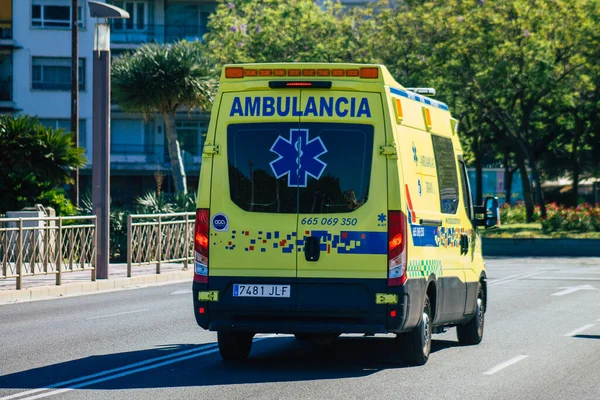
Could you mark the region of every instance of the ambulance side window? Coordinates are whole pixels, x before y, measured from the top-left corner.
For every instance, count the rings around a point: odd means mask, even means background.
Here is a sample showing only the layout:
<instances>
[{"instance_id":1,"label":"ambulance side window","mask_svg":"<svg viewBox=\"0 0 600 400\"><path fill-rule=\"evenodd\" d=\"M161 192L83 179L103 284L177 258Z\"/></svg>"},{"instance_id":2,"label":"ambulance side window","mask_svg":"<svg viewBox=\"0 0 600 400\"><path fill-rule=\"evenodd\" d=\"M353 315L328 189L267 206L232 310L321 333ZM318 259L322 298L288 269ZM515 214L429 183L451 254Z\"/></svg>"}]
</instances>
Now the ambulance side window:
<instances>
[{"instance_id":1,"label":"ambulance side window","mask_svg":"<svg viewBox=\"0 0 600 400\"><path fill-rule=\"evenodd\" d=\"M472 220L473 218L473 209L472 196L470 188L466 166L463 160L459 160L459 167L460 171L464 205L467 216Z\"/></svg>"},{"instance_id":2,"label":"ambulance side window","mask_svg":"<svg viewBox=\"0 0 600 400\"><path fill-rule=\"evenodd\" d=\"M435 135L431 135L432 139L438 179L440 197L441 211L446 214L456 214L459 204L458 180L453 145L451 139Z\"/></svg>"}]
</instances>

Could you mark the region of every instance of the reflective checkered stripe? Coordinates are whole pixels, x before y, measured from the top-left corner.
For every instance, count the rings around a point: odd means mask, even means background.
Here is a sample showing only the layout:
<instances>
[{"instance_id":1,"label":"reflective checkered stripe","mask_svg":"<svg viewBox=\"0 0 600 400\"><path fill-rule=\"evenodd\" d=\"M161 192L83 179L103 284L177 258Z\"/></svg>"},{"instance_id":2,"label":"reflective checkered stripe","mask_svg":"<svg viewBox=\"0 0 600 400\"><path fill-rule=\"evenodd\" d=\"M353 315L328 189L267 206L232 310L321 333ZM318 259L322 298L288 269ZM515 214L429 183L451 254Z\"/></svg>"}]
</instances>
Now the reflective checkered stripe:
<instances>
[{"instance_id":1,"label":"reflective checkered stripe","mask_svg":"<svg viewBox=\"0 0 600 400\"><path fill-rule=\"evenodd\" d=\"M424 278L428 277L432 273L438 277L442 276L442 264L441 260L411 260L408 265L407 274L409 278Z\"/></svg>"}]
</instances>

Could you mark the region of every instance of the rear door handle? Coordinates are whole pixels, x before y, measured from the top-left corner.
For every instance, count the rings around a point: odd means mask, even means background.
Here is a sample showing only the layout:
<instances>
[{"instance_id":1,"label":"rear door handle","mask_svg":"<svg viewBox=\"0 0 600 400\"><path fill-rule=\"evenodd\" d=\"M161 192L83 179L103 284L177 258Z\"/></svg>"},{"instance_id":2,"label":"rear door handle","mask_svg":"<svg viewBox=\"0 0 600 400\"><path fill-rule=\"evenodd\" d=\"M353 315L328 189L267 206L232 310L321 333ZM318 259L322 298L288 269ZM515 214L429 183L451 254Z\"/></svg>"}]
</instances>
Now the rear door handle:
<instances>
[{"instance_id":1,"label":"rear door handle","mask_svg":"<svg viewBox=\"0 0 600 400\"><path fill-rule=\"evenodd\" d=\"M468 254L469 250L469 238L467 234L461 234L460 241L460 245L461 255L465 255Z\"/></svg>"},{"instance_id":2,"label":"rear door handle","mask_svg":"<svg viewBox=\"0 0 600 400\"><path fill-rule=\"evenodd\" d=\"M305 240L305 249L304 247L305 257L306 261L315 262L319 260L320 254L320 241L318 237L307 237Z\"/></svg>"}]
</instances>

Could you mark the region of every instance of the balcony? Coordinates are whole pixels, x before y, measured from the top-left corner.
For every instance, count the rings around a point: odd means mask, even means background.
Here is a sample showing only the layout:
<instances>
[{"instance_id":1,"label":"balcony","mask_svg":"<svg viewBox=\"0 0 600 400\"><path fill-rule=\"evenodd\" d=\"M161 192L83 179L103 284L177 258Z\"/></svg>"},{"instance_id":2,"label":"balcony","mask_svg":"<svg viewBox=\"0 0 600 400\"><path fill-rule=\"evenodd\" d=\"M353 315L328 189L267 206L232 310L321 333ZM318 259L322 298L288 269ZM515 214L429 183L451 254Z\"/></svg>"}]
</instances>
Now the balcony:
<instances>
[{"instance_id":1,"label":"balcony","mask_svg":"<svg viewBox=\"0 0 600 400\"><path fill-rule=\"evenodd\" d=\"M118 25L114 23L111 29L111 43L116 44L132 44L155 43L172 43L183 39L190 41L201 40L206 31L206 27L198 25L159 25L153 24L141 26L136 26L131 29L124 28L121 20Z\"/></svg>"},{"instance_id":2,"label":"balcony","mask_svg":"<svg viewBox=\"0 0 600 400\"><path fill-rule=\"evenodd\" d=\"M160 168L162 170L171 170L171 165L167 147L163 145L125 144L119 144L111 143L111 168L116 170L127 171L155 171ZM201 154L198 147L195 155L184 148L181 148L185 171L199 171L202 159Z\"/></svg>"},{"instance_id":3,"label":"balcony","mask_svg":"<svg viewBox=\"0 0 600 400\"><path fill-rule=\"evenodd\" d=\"M12 21L10 20L0 20L0 41L5 40L9 40L13 38L12 29Z\"/></svg>"}]
</instances>

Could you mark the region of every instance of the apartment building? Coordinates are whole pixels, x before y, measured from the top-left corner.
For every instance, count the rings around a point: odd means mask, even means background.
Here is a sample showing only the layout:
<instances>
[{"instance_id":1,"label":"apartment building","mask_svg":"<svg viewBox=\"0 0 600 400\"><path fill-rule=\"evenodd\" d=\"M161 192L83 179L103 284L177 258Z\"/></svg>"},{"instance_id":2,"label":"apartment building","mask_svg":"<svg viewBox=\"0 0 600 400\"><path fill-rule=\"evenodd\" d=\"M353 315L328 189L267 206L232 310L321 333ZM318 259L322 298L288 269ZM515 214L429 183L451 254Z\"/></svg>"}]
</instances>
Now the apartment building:
<instances>
[{"instance_id":1,"label":"apartment building","mask_svg":"<svg viewBox=\"0 0 600 400\"><path fill-rule=\"evenodd\" d=\"M0 0L0 113L11 112L14 110L13 95L13 55L15 44L13 37L13 27L12 4L12 0Z\"/></svg>"},{"instance_id":2,"label":"apartment building","mask_svg":"<svg viewBox=\"0 0 600 400\"><path fill-rule=\"evenodd\" d=\"M71 31L70 26L71 0L0 0L0 113L20 113L37 116L41 122L47 125L68 130L70 126L71 52ZM111 123L111 182L113 198L127 200L155 187L154 172L163 170L168 190L170 163L162 120L159 115L149 119L125 113L113 103ZM181 39L200 40L206 32L209 14L216 8L216 1L186 0L137 0L108 2L129 11L131 19L112 21L111 48L114 56L134 49L145 43L170 43ZM85 148L89 164L80 170L82 191L91 186L92 140L92 79L94 19L90 18L86 0L79 0L80 112L80 146ZM195 186L201 162L202 139L208 123L208 116L186 112L177 116L177 129L191 187Z\"/></svg>"},{"instance_id":3,"label":"apartment building","mask_svg":"<svg viewBox=\"0 0 600 400\"><path fill-rule=\"evenodd\" d=\"M114 193L140 194L156 187L154 174L160 169L165 175L165 189L170 188L170 159L166 143L164 124L160 115L146 120L140 115L133 115L122 112L117 105L112 105L111 132L111 183ZM186 0L173 1L169 0L138 0L134 1L110 1L108 2L129 11L130 19L113 21L111 31L111 51L114 56L133 49L145 43L170 43L183 39L190 41L200 40L206 32L209 15L216 9L216 1ZM190 189L195 190L202 160L201 155L204 135L207 129L209 116L196 113L181 112L177 117L176 126Z\"/></svg>"}]
</instances>

